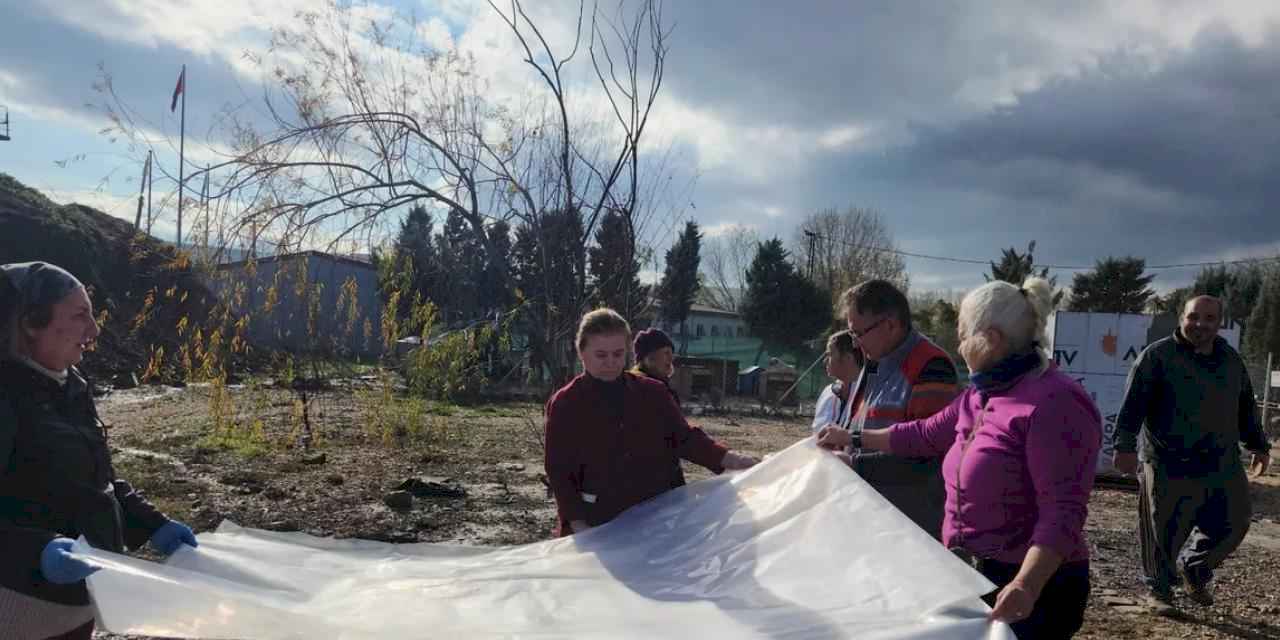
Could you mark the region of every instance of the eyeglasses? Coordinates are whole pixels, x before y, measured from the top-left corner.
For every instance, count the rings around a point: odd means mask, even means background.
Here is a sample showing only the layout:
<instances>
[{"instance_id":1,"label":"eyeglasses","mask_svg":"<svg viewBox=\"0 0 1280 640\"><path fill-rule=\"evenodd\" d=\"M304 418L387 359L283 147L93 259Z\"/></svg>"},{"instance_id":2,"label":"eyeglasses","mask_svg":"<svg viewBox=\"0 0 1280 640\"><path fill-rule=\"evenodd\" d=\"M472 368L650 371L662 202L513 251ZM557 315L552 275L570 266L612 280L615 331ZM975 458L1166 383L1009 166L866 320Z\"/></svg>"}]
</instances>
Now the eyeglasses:
<instances>
[{"instance_id":1,"label":"eyeglasses","mask_svg":"<svg viewBox=\"0 0 1280 640\"><path fill-rule=\"evenodd\" d=\"M888 319L888 316L883 316L864 329L859 330L851 329L849 331L852 336L857 340L861 340L873 331L886 320Z\"/></svg>"}]
</instances>

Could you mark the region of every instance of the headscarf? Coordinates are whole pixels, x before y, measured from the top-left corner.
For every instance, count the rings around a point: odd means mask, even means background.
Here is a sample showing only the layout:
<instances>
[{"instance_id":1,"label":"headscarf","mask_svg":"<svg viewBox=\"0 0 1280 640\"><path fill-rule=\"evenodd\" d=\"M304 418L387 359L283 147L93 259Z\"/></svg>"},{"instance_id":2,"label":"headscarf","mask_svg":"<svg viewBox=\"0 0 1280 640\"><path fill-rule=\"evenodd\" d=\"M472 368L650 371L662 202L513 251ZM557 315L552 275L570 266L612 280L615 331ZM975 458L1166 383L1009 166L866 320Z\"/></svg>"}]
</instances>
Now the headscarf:
<instances>
[{"instance_id":1,"label":"headscarf","mask_svg":"<svg viewBox=\"0 0 1280 640\"><path fill-rule=\"evenodd\" d=\"M10 322L16 322L30 314L33 309L50 306L59 302L69 294L84 285L75 276L60 267L48 263L36 262L0 264L0 348L0 359L14 357L10 343Z\"/></svg>"},{"instance_id":2,"label":"headscarf","mask_svg":"<svg viewBox=\"0 0 1280 640\"><path fill-rule=\"evenodd\" d=\"M21 312L36 307L55 304L77 288L82 288L83 284L69 272L57 266L42 262L0 264L0 271L11 286L5 295L14 295L14 300L3 300L6 306L12 305L11 309Z\"/></svg>"}]
</instances>

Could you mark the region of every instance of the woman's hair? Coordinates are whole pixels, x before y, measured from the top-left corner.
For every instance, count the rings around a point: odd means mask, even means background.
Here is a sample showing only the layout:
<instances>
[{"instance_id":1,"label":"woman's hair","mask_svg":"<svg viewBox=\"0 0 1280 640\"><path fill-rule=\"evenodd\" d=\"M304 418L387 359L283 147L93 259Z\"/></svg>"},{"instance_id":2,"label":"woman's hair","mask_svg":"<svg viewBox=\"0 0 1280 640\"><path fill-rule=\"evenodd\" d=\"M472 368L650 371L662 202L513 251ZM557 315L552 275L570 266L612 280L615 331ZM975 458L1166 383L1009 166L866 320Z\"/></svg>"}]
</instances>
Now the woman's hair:
<instances>
[{"instance_id":1,"label":"woman's hair","mask_svg":"<svg viewBox=\"0 0 1280 640\"><path fill-rule=\"evenodd\" d=\"M861 349L855 345L853 335L847 329L834 333L829 336L827 343L827 349L831 352L854 357L855 361L860 367L865 365L865 357Z\"/></svg>"},{"instance_id":2,"label":"woman's hair","mask_svg":"<svg viewBox=\"0 0 1280 640\"><path fill-rule=\"evenodd\" d=\"M630 327L626 320L617 312L608 308L600 308L585 314L580 321L576 339L576 344L579 351L584 349L589 338L594 336L620 333L626 336L630 335Z\"/></svg>"},{"instance_id":3,"label":"woman's hair","mask_svg":"<svg viewBox=\"0 0 1280 640\"><path fill-rule=\"evenodd\" d=\"M22 327L40 329L48 326L53 316L53 307L74 290L84 286L73 275L57 266L41 262L0 264L0 359L8 358L12 352L12 337Z\"/></svg>"},{"instance_id":4,"label":"woman's hair","mask_svg":"<svg viewBox=\"0 0 1280 640\"><path fill-rule=\"evenodd\" d=\"M962 339L989 328L997 329L1004 335L1013 352L1034 348L1047 366L1048 358L1046 328L1048 317L1053 309L1052 288L1049 282L1042 278L1034 277L1026 279L1021 287L1002 281L991 282L968 293L960 304L959 319Z\"/></svg>"}]
</instances>

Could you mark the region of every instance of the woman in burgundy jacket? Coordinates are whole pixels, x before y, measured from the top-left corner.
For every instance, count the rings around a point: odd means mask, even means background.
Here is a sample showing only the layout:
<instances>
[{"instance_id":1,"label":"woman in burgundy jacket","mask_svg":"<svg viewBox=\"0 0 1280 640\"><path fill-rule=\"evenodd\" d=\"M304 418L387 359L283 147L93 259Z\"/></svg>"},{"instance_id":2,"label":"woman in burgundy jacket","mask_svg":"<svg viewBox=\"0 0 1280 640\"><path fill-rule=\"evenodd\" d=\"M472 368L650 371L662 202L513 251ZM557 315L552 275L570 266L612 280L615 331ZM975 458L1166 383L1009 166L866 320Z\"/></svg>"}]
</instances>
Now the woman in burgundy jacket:
<instances>
[{"instance_id":1,"label":"woman in burgundy jacket","mask_svg":"<svg viewBox=\"0 0 1280 640\"><path fill-rule=\"evenodd\" d=\"M608 522L627 509L686 483L678 463L681 458L715 471L750 468L757 460L731 451L685 421L678 406L661 382L625 371L630 329L624 318L611 309L599 309L586 314L580 323L576 344L585 371L552 395L546 406L545 439L545 469L558 511L557 535L569 535Z\"/></svg>"}]
</instances>

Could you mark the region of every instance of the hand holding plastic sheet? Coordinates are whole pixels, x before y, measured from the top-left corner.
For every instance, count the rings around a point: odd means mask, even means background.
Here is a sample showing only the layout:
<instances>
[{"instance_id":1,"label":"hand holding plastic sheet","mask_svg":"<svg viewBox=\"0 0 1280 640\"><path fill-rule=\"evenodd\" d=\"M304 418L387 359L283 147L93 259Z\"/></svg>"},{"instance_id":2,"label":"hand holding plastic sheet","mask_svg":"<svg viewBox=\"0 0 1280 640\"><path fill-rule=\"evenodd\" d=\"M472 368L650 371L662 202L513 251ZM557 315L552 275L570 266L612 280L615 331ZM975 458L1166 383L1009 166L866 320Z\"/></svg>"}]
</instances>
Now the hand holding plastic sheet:
<instances>
[{"instance_id":1,"label":"hand holding plastic sheet","mask_svg":"<svg viewBox=\"0 0 1280 640\"><path fill-rule=\"evenodd\" d=\"M40 562L41 572L45 580L54 584L71 584L79 582L103 567L87 561L72 553L75 542L68 538L59 537L52 540L46 545L41 554Z\"/></svg>"},{"instance_id":2,"label":"hand holding plastic sheet","mask_svg":"<svg viewBox=\"0 0 1280 640\"><path fill-rule=\"evenodd\" d=\"M628 511L614 521L575 536L515 547L471 547L431 544L398 545L249 530L226 523L214 534L201 534L199 550L183 546L163 566L82 548L107 568L88 579L103 625L113 632L188 638L284 639L289 638L690 638L911 638L1012 640L1008 626L987 621L988 608L976 598L994 586L922 532L847 468L808 439L742 473L688 485Z\"/></svg>"},{"instance_id":3,"label":"hand holding plastic sheet","mask_svg":"<svg viewBox=\"0 0 1280 640\"><path fill-rule=\"evenodd\" d=\"M192 530L185 524L171 520L159 528L152 536L149 542L162 554L169 555L176 551L183 544L193 547L197 547L198 543Z\"/></svg>"}]
</instances>

